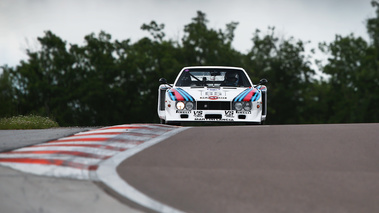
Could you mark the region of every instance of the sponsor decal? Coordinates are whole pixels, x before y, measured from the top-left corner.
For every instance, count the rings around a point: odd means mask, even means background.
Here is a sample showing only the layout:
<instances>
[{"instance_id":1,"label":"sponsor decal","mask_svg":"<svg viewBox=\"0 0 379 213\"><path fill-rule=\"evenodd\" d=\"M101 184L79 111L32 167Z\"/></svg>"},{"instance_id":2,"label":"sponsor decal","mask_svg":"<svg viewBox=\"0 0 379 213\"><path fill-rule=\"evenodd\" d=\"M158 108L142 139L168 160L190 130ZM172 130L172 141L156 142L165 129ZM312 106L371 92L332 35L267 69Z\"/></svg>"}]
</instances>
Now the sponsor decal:
<instances>
[{"instance_id":1,"label":"sponsor decal","mask_svg":"<svg viewBox=\"0 0 379 213\"><path fill-rule=\"evenodd\" d=\"M227 97L219 97L223 95L223 94L220 90L214 89L207 89L210 90L202 94L205 95L199 98L202 99L216 100L220 99L227 99Z\"/></svg>"},{"instance_id":2,"label":"sponsor decal","mask_svg":"<svg viewBox=\"0 0 379 213\"><path fill-rule=\"evenodd\" d=\"M237 111L237 114L251 114L251 111Z\"/></svg>"},{"instance_id":3,"label":"sponsor decal","mask_svg":"<svg viewBox=\"0 0 379 213\"><path fill-rule=\"evenodd\" d=\"M210 88L206 89L209 91L220 91L220 89Z\"/></svg>"},{"instance_id":4,"label":"sponsor decal","mask_svg":"<svg viewBox=\"0 0 379 213\"><path fill-rule=\"evenodd\" d=\"M207 118L195 118L195 121L235 121L232 119L221 119L209 118L205 119Z\"/></svg>"},{"instance_id":5,"label":"sponsor decal","mask_svg":"<svg viewBox=\"0 0 379 213\"><path fill-rule=\"evenodd\" d=\"M234 117L234 111L230 110L226 110L228 111L225 111L225 116L228 117Z\"/></svg>"},{"instance_id":6,"label":"sponsor decal","mask_svg":"<svg viewBox=\"0 0 379 213\"><path fill-rule=\"evenodd\" d=\"M223 94L221 92L217 91L213 92L205 92L205 95L208 96L220 96Z\"/></svg>"},{"instance_id":7,"label":"sponsor decal","mask_svg":"<svg viewBox=\"0 0 379 213\"><path fill-rule=\"evenodd\" d=\"M223 99L227 99L227 97L212 96L207 96L209 97L200 97L200 99L208 99L212 100Z\"/></svg>"},{"instance_id":8,"label":"sponsor decal","mask_svg":"<svg viewBox=\"0 0 379 213\"><path fill-rule=\"evenodd\" d=\"M209 96L209 99L212 100L217 100L218 98L218 96Z\"/></svg>"},{"instance_id":9,"label":"sponsor decal","mask_svg":"<svg viewBox=\"0 0 379 213\"><path fill-rule=\"evenodd\" d=\"M190 114L191 112L192 111L184 110L176 110L176 113L186 114Z\"/></svg>"},{"instance_id":10,"label":"sponsor decal","mask_svg":"<svg viewBox=\"0 0 379 213\"><path fill-rule=\"evenodd\" d=\"M203 111L193 111L194 113L194 117L203 117Z\"/></svg>"}]
</instances>

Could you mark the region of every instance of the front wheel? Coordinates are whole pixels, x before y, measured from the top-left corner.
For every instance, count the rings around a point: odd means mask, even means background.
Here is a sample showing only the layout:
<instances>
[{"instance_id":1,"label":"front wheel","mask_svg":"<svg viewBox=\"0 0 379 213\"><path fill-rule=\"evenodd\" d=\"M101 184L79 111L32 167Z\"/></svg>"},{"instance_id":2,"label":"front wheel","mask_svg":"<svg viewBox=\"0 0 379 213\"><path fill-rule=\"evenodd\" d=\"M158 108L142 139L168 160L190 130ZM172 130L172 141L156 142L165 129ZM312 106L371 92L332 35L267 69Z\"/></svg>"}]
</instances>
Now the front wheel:
<instances>
[{"instance_id":1,"label":"front wheel","mask_svg":"<svg viewBox=\"0 0 379 213\"><path fill-rule=\"evenodd\" d=\"M160 119L160 124L166 124L166 121L164 119Z\"/></svg>"}]
</instances>

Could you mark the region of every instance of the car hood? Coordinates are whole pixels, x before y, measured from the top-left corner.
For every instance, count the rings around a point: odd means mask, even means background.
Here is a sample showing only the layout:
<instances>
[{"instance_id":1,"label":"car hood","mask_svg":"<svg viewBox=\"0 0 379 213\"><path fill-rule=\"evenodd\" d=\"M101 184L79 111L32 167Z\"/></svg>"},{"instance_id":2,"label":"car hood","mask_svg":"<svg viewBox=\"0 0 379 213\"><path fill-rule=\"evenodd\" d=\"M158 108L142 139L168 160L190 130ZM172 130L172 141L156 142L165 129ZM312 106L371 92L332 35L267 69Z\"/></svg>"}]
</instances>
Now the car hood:
<instances>
[{"instance_id":1,"label":"car hood","mask_svg":"<svg viewBox=\"0 0 379 213\"><path fill-rule=\"evenodd\" d=\"M258 100L260 95L260 90L255 88L249 87L248 88L244 87L200 87L202 88L194 87L175 87L171 89L170 88L169 93L172 100L183 101L251 101Z\"/></svg>"}]
</instances>

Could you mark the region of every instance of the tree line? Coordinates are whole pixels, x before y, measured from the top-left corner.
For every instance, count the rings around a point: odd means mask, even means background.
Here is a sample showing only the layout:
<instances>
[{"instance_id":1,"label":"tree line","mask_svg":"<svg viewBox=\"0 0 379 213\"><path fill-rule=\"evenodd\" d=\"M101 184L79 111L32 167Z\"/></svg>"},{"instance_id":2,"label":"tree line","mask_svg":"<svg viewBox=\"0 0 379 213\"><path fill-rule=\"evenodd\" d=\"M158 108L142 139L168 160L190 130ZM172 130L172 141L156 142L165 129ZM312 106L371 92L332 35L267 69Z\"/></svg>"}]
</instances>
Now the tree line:
<instances>
[{"instance_id":1,"label":"tree line","mask_svg":"<svg viewBox=\"0 0 379 213\"><path fill-rule=\"evenodd\" d=\"M52 117L62 126L109 125L125 123L159 122L156 110L159 78L164 77L173 82L181 67L195 65L220 65L244 67L255 84L262 78L268 79L268 124L332 123L379 122L379 54L379 7L376 7L376 16L367 20L366 26L370 41L365 40L352 34L345 36L337 35L332 43L319 43L319 49L328 57L327 62L318 62L319 70L328 78L320 78L312 65L315 53L304 51L309 43L293 38L283 38L276 33L274 27L270 27L264 32L257 30L253 33L251 47L247 53L241 53L232 47L235 29L239 26L237 22L226 23L225 29L212 29L207 25L208 21L205 13L199 11L189 24L185 25L183 37L179 40L167 39L164 30L164 24L159 24L154 21L142 25L141 29L150 34L133 43L130 39L113 41L111 35L102 31L97 35L93 33L85 36L83 45L69 44L51 31L46 31L43 37L38 37L40 50L27 50L28 59L13 68L3 64L0 79L0 117L33 114Z\"/></svg>"}]
</instances>

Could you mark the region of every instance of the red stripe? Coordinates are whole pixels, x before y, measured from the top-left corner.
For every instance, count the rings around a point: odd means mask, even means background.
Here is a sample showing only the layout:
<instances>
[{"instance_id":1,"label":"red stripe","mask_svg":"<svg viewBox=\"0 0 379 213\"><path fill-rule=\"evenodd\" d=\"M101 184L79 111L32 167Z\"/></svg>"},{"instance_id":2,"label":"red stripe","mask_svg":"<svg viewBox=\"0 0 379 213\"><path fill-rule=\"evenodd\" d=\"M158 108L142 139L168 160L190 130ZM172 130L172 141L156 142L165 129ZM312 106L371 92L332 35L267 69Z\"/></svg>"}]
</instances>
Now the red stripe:
<instances>
[{"instance_id":1,"label":"red stripe","mask_svg":"<svg viewBox=\"0 0 379 213\"><path fill-rule=\"evenodd\" d=\"M69 151L51 150L41 150L39 151L14 151L6 153L2 153L5 154L9 155L16 154L48 154L67 155L71 155L75 156L91 158L102 159L106 159L112 156L101 155L83 152L75 151Z\"/></svg>"},{"instance_id":2,"label":"red stripe","mask_svg":"<svg viewBox=\"0 0 379 213\"><path fill-rule=\"evenodd\" d=\"M79 169L92 170L96 170L98 167L98 165L87 165L80 163L73 162L64 160L56 159L44 159L26 158L0 158L0 162L11 163L18 163L31 164L50 165L62 166L66 167L70 167Z\"/></svg>"},{"instance_id":3,"label":"red stripe","mask_svg":"<svg viewBox=\"0 0 379 213\"><path fill-rule=\"evenodd\" d=\"M56 147L63 146L65 147L70 146L77 147L84 147L99 148L108 150L119 151L123 151L127 150L127 148L123 148L111 146L106 145L88 144L68 144L70 145L64 144L50 144L52 145L46 144L47 145L41 144L43 145L38 145L37 147ZM33 146L35 147L37 146Z\"/></svg>"},{"instance_id":4,"label":"red stripe","mask_svg":"<svg viewBox=\"0 0 379 213\"><path fill-rule=\"evenodd\" d=\"M250 101L253 95L255 94L256 90L257 89L254 89L248 93L243 100L244 101Z\"/></svg>"},{"instance_id":5,"label":"red stripe","mask_svg":"<svg viewBox=\"0 0 379 213\"><path fill-rule=\"evenodd\" d=\"M184 101L184 97L176 90L174 89L170 90L173 91L175 96L178 101Z\"/></svg>"}]
</instances>

